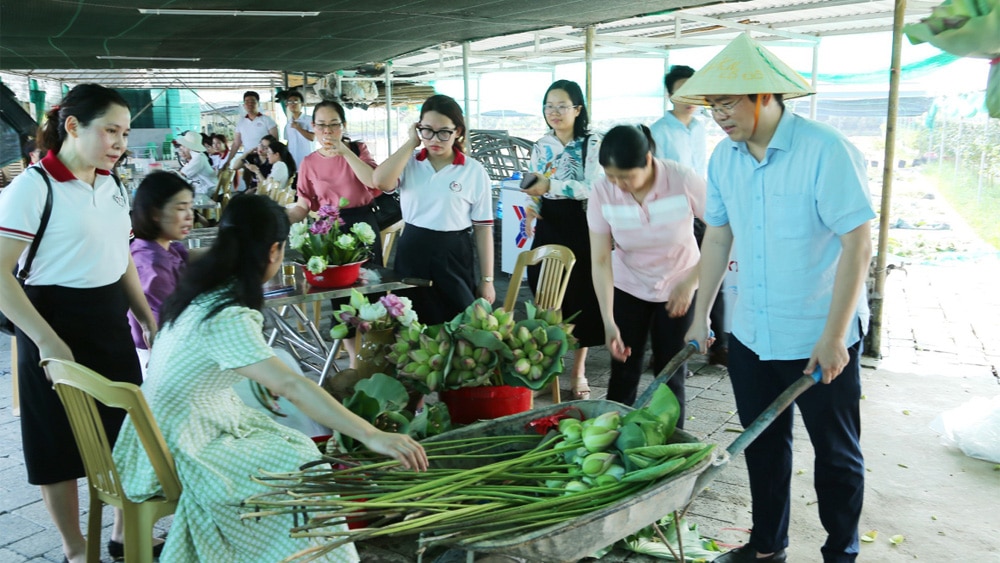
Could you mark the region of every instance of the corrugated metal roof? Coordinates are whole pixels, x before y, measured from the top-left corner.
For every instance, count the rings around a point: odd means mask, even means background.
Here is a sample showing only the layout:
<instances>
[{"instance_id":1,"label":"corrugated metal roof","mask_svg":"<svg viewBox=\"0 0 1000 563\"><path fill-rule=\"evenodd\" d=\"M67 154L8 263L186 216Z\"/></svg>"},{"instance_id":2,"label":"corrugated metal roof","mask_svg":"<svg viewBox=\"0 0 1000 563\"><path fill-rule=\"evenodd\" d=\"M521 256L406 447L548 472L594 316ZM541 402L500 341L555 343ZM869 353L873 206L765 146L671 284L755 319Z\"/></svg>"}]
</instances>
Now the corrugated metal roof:
<instances>
[{"instance_id":1,"label":"corrugated metal roof","mask_svg":"<svg viewBox=\"0 0 1000 563\"><path fill-rule=\"evenodd\" d=\"M623 57L662 57L671 50L728 43L738 32L751 32L759 41L809 45L831 35L868 33L892 29L894 0L755 0L712 2L701 0L534 0L530 3L489 0L398 0L361 7L345 0L320 7L318 17L231 17L141 16L137 9L169 7L158 0L136 0L127 7L85 3L72 9L59 0L39 0L29 3L2 2L0 32L4 44L0 54L0 68L31 76L73 83L94 81L120 88L237 88L280 85L284 80L283 72L320 74L336 70L378 77L383 73L370 63L392 60L394 76L419 82L462 75L462 41L469 41L469 68L474 73L522 69L550 69L560 63L583 61L586 25L595 26L595 60ZM909 0L905 21L915 21L929 13L937 0ZM199 59L192 61L97 60L98 53ZM258 1L219 0L211 6L237 10L275 9ZM318 10L313 2L295 0L283 2L280 9ZM201 0L178 0L168 8L205 8ZM92 32L97 28L116 30L106 37ZM152 65L177 68L139 68Z\"/></svg>"}]
</instances>

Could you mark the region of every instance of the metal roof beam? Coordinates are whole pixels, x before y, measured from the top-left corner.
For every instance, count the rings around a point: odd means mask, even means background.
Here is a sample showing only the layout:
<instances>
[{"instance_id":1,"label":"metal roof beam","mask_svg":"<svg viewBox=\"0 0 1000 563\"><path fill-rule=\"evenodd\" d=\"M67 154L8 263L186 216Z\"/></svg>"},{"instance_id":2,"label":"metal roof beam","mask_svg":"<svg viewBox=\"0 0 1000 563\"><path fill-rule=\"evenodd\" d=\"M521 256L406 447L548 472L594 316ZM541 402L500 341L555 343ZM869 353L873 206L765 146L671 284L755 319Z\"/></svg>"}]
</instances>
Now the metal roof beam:
<instances>
[{"instance_id":1,"label":"metal roof beam","mask_svg":"<svg viewBox=\"0 0 1000 563\"><path fill-rule=\"evenodd\" d=\"M736 30L749 31L755 31L761 33L768 33L784 37L788 39L797 40L812 44L817 44L820 40L817 36L796 33L773 29L766 26L746 24L713 18L688 14L677 14L677 17L687 20L726 27Z\"/></svg>"}]
</instances>

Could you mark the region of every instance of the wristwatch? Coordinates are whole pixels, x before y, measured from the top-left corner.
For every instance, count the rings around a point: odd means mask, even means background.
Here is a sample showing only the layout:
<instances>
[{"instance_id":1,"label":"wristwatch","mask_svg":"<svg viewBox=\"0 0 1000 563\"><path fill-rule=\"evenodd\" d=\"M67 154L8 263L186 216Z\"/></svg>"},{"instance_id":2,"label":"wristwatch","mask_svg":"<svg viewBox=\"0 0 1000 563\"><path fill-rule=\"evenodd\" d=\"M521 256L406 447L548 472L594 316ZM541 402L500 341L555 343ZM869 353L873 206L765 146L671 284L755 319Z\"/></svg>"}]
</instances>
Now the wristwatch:
<instances>
[{"instance_id":1,"label":"wristwatch","mask_svg":"<svg viewBox=\"0 0 1000 563\"><path fill-rule=\"evenodd\" d=\"M495 279L491 276L483 276L482 279L483 282L488 282L492 283L494 280Z\"/></svg>"}]
</instances>

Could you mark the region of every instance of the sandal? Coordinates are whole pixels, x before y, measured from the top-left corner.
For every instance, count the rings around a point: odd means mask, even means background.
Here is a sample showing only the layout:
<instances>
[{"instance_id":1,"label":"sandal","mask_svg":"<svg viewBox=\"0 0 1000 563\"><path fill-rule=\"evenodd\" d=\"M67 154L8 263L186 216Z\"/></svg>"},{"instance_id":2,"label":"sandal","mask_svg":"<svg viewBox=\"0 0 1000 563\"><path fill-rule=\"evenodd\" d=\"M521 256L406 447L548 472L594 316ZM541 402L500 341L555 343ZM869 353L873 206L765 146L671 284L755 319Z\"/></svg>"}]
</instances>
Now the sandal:
<instances>
[{"instance_id":1,"label":"sandal","mask_svg":"<svg viewBox=\"0 0 1000 563\"><path fill-rule=\"evenodd\" d=\"M591 393L588 382L585 376L579 378L574 378L572 385L572 392L576 400L589 400Z\"/></svg>"}]
</instances>

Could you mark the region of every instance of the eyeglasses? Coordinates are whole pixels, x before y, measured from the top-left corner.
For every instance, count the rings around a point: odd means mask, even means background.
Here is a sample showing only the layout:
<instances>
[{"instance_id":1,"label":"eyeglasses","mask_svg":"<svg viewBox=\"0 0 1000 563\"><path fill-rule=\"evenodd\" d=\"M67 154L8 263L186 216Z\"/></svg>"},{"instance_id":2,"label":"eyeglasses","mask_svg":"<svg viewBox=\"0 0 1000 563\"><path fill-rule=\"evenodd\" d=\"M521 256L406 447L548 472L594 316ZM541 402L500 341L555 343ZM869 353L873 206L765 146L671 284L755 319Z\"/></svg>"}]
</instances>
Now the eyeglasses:
<instances>
[{"instance_id":1,"label":"eyeglasses","mask_svg":"<svg viewBox=\"0 0 1000 563\"><path fill-rule=\"evenodd\" d=\"M321 123L317 123L313 123L314 128L318 131L333 131L339 129L343 126L343 122Z\"/></svg>"},{"instance_id":2,"label":"eyeglasses","mask_svg":"<svg viewBox=\"0 0 1000 563\"><path fill-rule=\"evenodd\" d=\"M559 105L543 104L543 113L553 113L564 114L568 112L573 109L580 107L579 105Z\"/></svg>"},{"instance_id":3,"label":"eyeglasses","mask_svg":"<svg viewBox=\"0 0 1000 563\"><path fill-rule=\"evenodd\" d=\"M448 129L434 130L429 127L418 127L417 130L421 137L426 140L431 140L436 136L438 140L445 142L449 140L456 131L457 130Z\"/></svg>"},{"instance_id":4,"label":"eyeglasses","mask_svg":"<svg viewBox=\"0 0 1000 563\"><path fill-rule=\"evenodd\" d=\"M301 105L302 102L296 99L286 100L286 105Z\"/></svg>"},{"instance_id":5,"label":"eyeglasses","mask_svg":"<svg viewBox=\"0 0 1000 563\"><path fill-rule=\"evenodd\" d=\"M731 116L733 111L741 102L742 98L738 99L728 103L722 103L710 105L707 109L712 115L720 115Z\"/></svg>"}]
</instances>

